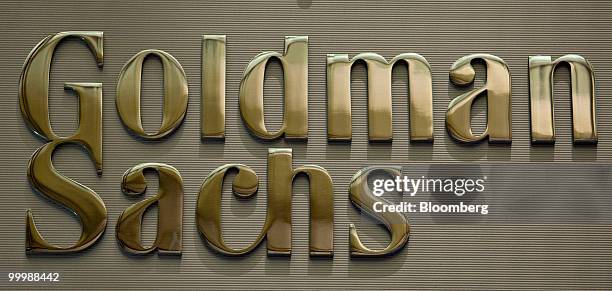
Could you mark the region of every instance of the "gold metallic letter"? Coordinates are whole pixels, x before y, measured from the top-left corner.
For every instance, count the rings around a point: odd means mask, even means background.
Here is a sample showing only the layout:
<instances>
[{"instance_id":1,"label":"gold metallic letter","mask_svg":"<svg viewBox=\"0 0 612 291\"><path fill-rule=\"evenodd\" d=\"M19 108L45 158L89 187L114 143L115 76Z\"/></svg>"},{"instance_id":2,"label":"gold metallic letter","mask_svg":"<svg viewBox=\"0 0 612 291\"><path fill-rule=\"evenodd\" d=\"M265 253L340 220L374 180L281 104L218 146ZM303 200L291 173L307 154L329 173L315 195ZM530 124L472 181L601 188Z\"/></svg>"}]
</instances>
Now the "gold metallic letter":
<instances>
[{"instance_id":1,"label":"gold metallic letter","mask_svg":"<svg viewBox=\"0 0 612 291\"><path fill-rule=\"evenodd\" d=\"M203 55L202 58L202 84L201 90L202 94L201 107L201 138L208 138L223 139L225 136L225 84L226 62L226 35L204 35L202 42Z\"/></svg>"},{"instance_id":2,"label":"gold metallic letter","mask_svg":"<svg viewBox=\"0 0 612 291\"><path fill-rule=\"evenodd\" d=\"M302 172L308 176L310 183L310 256L333 256L333 186L331 178L325 169L315 165L306 165L292 170L292 149L269 149L268 162L268 194L272 197L284 197L285 199L274 201L273 205L269 205L268 211L272 211L278 214L275 219L271 221L271 227L268 234L275 234L268 238L268 243L275 245L285 253L290 254L291 246L291 198L293 179Z\"/></svg>"},{"instance_id":3,"label":"gold metallic letter","mask_svg":"<svg viewBox=\"0 0 612 291\"><path fill-rule=\"evenodd\" d=\"M270 217L275 215L268 210L266 221L262 230L255 241L248 246L242 249L235 249L227 245L223 239L221 225L221 200L222 188L226 173L231 169L237 169L238 173L232 183L232 189L234 194L240 198L249 198L255 195L258 189L259 180L255 172L245 165L239 164L227 164L216 169L205 179L200 189L197 201L196 212L196 222L199 230L206 240L211 248L220 253L228 255L241 255L246 254L253 250L262 240L268 230ZM273 199L279 199L275 197L268 196L268 206Z\"/></svg>"},{"instance_id":4,"label":"gold metallic letter","mask_svg":"<svg viewBox=\"0 0 612 291\"><path fill-rule=\"evenodd\" d=\"M234 249L227 245L222 238L221 227L221 193L224 177L229 169L237 169L238 173L233 182L232 186L234 194L241 198L251 198L258 190L258 179L255 173L249 167L239 164L229 164L218 168L207 177L202 185L198 199L196 212L198 228L213 249L227 255L242 255L251 252L266 236L268 255L291 255L291 202L292 184L294 177L302 172L309 176L310 184L310 256L333 256L333 188L331 178L327 172L321 167L309 165L292 169L292 154L291 149L270 149L268 157L268 191L266 220L262 229L256 240L250 245L242 249Z\"/></svg>"},{"instance_id":5,"label":"gold metallic letter","mask_svg":"<svg viewBox=\"0 0 612 291\"><path fill-rule=\"evenodd\" d=\"M308 36L287 36L285 40L285 48L284 55L274 52L264 52L256 56L248 65L245 71L240 85L239 102L241 115L245 124L257 137L268 140L278 138L284 134L286 139L307 139L308 127ZM277 132L269 132L265 126L263 102L265 68L268 61L273 57L279 59L282 65L284 77L284 103L283 124Z\"/></svg>"},{"instance_id":6,"label":"gold metallic letter","mask_svg":"<svg viewBox=\"0 0 612 291\"><path fill-rule=\"evenodd\" d=\"M79 217L82 228L81 237L72 247L59 247L47 242L37 230L31 210L27 210L26 227L26 253L63 253L80 251L87 248L97 241L106 228L107 212L103 201L94 191L83 185L58 173L52 162L52 154L58 146L64 144L77 144L83 147L92 159L98 174L102 174L102 83L65 83L65 89L74 91L79 99L79 125L77 131L69 137L60 137L53 132L49 119L48 98L49 76L51 62L54 51L59 42L68 37L77 37L86 43L93 54L99 67L103 65L103 32L63 32L46 37L33 49L25 62L20 79L19 90L20 107L24 119L31 130L48 142L33 153L28 166L28 178L33 187L39 192L73 212Z\"/></svg>"},{"instance_id":7,"label":"gold metallic letter","mask_svg":"<svg viewBox=\"0 0 612 291\"><path fill-rule=\"evenodd\" d=\"M351 181L349 188L350 200L358 208L371 215L376 219L384 223L391 235L391 241L383 250L372 250L363 245L358 235L356 228L354 224L350 224L350 235L349 239L350 247L350 255L354 257L371 257L389 255L394 253L402 249L408 241L410 230L409 224L405 217L402 213L394 212L375 212L373 206L375 202L380 202L386 204L391 204L383 198L375 196L370 190L368 183L368 176L377 171L383 171L387 174L394 177L401 175L401 168L397 167L387 167L383 168L377 167L368 167L361 170L354 175Z\"/></svg>"},{"instance_id":8,"label":"gold metallic letter","mask_svg":"<svg viewBox=\"0 0 612 291\"><path fill-rule=\"evenodd\" d=\"M352 133L350 84L351 80L351 68L356 61L363 60L367 66L368 76L368 125L369 141L391 141L393 133L392 124L392 98L391 94L392 78L392 68L396 62L401 61L405 63L408 68L410 108L410 135L411 141L433 141L432 79L429 65L425 58L417 54L406 53L398 55L389 62L383 57L374 53L364 53L356 56L350 60L347 54L331 54L327 56L327 84L328 106L328 140L351 140Z\"/></svg>"},{"instance_id":9,"label":"gold metallic letter","mask_svg":"<svg viewBox=\"0 0 612 291\"><path fill-rule=\"evenodd\" d=\"M178 128L181 124L186 114L188 99L188 88L185 74L179 62L171 55L163 51L150 49L139 52L125 64L120 74L117 86L116 106L120 117L125 126L137 135L146 139L159 139L169 134ZM158 131L154 133L148 133L144 131L141 120L140 103L141 84L142 66L145 58L150 55L154 55L160 58L164 71L164 96L162 124Z\"/></svg>"},{"instance_id":10,"label":"gold metallic letter","mask_svg":"<svg viewBox=\"0 0 612 291\"><path fill-rule=\"evenodd\" d=\"M571 91L573 134L573 144L596 144L598 140L596 124L594 75L592 67L588 61L579 55L565 55L551 62L551 56L529 56L530 99L531 105L531 138L532 144L554 144L555 140L553 92L553 81L555 68L562 63L568 64L570 68L571 80Z\"/></svg>"},{"instance_id":11,"label":"gold metallic letter","mask_svg":"<svg viewBox=\"0 0 612 291\"><path fill-rule=\"evenodd\" d=\"M460 141L469 143L481 141L488 136L491 143L511 143L511 83L509 71L505 62L500 58L492 55L484 54L473 54L461 58L452 65L450 71L450 78L454 85L465 86L473 83L475 76L475 71L471 64L473 60L484 60L487 72L485 86L480 88L471 90L457 97L450 102L446 115L446 124L449 134L454 138ZM487 126L484 132L479 135L474 135L470 126L472 104L477 97L485 94L487 97Z\"/></svg>"},{"instance_id":12,"label":"gold metallic letter","mask_svg":"<svg viewBox=\"0 0 612 291\"><path fill-rule=\"evenodd\" d=\"M157 249L159 254L171 254L180 255L182 250L182 222L183 190L182 179L178 170L171 166L159 163L144 163L129 169L124 173L122 181L122 190L127 195L139 195L145 193L147 186L144 174L144 170L151 169L157 171L159 178L159 191L155 196L139 202L129 207L119 216L116 228L116 235L119 242L126 251L133 254L147 254ZM151 247L142 247L141 236L142 223L144 212L156 202L159 208L156 239Z\"/></svg>"}]
</instances>

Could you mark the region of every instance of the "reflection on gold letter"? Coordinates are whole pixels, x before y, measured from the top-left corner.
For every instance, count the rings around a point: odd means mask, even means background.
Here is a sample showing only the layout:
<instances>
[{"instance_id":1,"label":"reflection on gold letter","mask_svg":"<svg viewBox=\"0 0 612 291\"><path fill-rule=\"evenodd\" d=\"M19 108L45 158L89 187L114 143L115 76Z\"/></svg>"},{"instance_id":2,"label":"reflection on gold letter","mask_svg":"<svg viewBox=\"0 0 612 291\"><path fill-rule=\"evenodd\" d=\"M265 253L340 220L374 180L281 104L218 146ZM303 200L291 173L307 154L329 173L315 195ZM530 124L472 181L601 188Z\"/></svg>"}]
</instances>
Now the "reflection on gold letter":
<instances>
[{"instance_id":1,"label":"reflection on gold letter","mask_svg":"<svg viewBox=\"0 0 612 291\"><path fill-rule=\"evenodd\" d=\"M144 174L145 170L150 169L155 170L159 177L159 191L154 197L148 198L129 207L119 216L116 228L116 235L119 242L126 251L133 254L147 254L157 249L159 254L181 254L182 246L182 220L183 190L182 179L178 170L171 166L159 163L144 163L131 168L123 174L122 189L126 195L139 195L145 193L147 186ZM143 216L146 210L157 202L158 205L157 238L151 247L143 247L141 241L141 231Z\"/></svg>"},{"instance_id":2,"label":"reflection on gold letter","mask_svg":"<svg viewBox=\"0 0 612 291\"><path fill-rule=\"evenodd\" d=\"M201 138L208 138L223 139L225 136L225 84L226 62L226 35L204 35L202 42L203 55L202 56L202 84L201 90L202 94L201 105Z\"/></svg>"},{"instance_id":3,"label":"reflection on gold letter","mask_svg":"<svg viewBox=\"0 0 612 291\"><path fill-rule=\"evenodd\" d=\"M291 198L293 179L302 172L308 176L310 183L310 256L331 256L333 252L333 187L331 178L325 169L314 165L306 165L292 170L292 149L269 149L268 162L268 195L275 197L284 197L284 199L276 201L273 205L269 205L268 211L273 211L278 214L271 224L269 234L273 234L268 240L268 245L276 246L284 253L290 253L291 247Z\"/></svg>"},{"instance_id":4,"label":"reflection on gold letter","mask_svg":"<svg viewBox=\"0 0 612 291\"><path fill-rule=\"evenodd\" d=\"M392 140L393 131L392 126L392 68L399 60L408 66L410 109L410 135L411 141L433 141L432 79L429 65L425 58L417 54L400 54L389 62L382 56L372 53L364 53L356 56L350 60L347 54L331 54L327 56L327 84L328 106L328 140L351 140L352 131L351 126L351 96L350 92L351 68L356 61L363 60L367 66L368 76L368 132L370 141L388 141Z\"/></svg>"},{"instance_id":5,"label":"reflection on gold letter","mask_svg":"<svg viewBox=\"0 0 612 291\"><path fill-rule=\"evenodd\" d=\"M354 224L350 224L350 254L354 257L369 257L389 255L394 253L402 249L408 241L410 230L408 222L403 214L398 212L374 212L374 203L379 202L386 204L391 204L387 200L376 196L372 193L368 185L368 177L376 172L380 172L393 177L401 175L401 168L397 167L368 167L361 170L354 175L351 181L349 188L350 199L353 204L361 210L378 220L384 223L391 235L391 241L383 250L372 250L363 245Z\"/></svg>"},{"instance_id":6,"label":"reflection on gold letter","mask_svg":"<svg viewBox=\"0 0 612 291\"><path fill-rule=\"evenodd\" d=\"M48 105L49 72L53 53L59 42L68 37L78 37L88 45L94 56L99 67L103 65L103 32L63 32L46 37L34 48L26 60L20 77L19 92L21 112L29 128L36 134L48 142L33 153L28 166L28 179L36 190L52 200L64 206L79 217L82 228L81 236L73 246L61 247L48 243L37 230L31 210L27 210L26 231L26 252L31 253L62 253L79 251L87 248L97 241L106 228L107 212L103 201L94 191L85 186L58 173L52 162L52 154L58 146L64 144L77 144L83 147L91 157L98 173L102 174L102 83L65 83L65 89L74 91L79 99L79 119L77 132L68 137L61 137L56 135L51 128Z\"/></svg>"},{"instance_id":7,"label":"reflection on gold letter","mask_svg":"<svg viewBox=\"0 0 612 291\"><path fill-rule=\"evenodd\" d=\"M268 157L268 179L267 216L263 227L255 242L242 249L234 249L227 245L223 239L221 229L221 194L224 177L229 169L237 169L238 173L232 184L233 193L239 198L251 198L257 191L259 182L256 173L245 165L237 164L229 164L218 168L207 177L202 185L198 198L196 212L198 228L213 249L227 255L242 255L251 252L266 236L268 255L291 255L291 197L293 180L297 174L303 173L307 175L310 181L310 256L333 256L333 188L331 178L326 170L317 166L309 165L292 169L292 154L291 149L270 149Z\"/></svg>"},{"instance_id":8,"label":"reflection on gold letter","mask_svg":"<svg viewBox=\"0 0 612 291\"><path fill-rule=\"evenodd\" d=\"M139 52L125 64L120 74L117 86L116 104L119 115L122 121L127 128L140 137L147 139L159 139L171 133L180 126L186 114L188 99L188 88L185 74L179 62L172 56L164 51L151 49ZM153 55L159 57L162 63L164 74L164 97L162 123L158 131L154 133L148 133L144 131L141 120L140 102L142 67L145 59L148 55Z\"/></svg>"},{"instance_id":9,"label":"reflection on gold letter","mask_svg":"<svg viewBox=\"0 0 612 291\"><path fill-rule=\"evenodd\" d=\"M446 115L446 124L449 134L454 138L460 141L469 143L484 140L488 135L490 143L511 143L511 84L510 75L506 64L501 58L486 54L473 54L461 58L452 65L450 71L450 79L455 85L466 86L473 83L475 78L475 72L471 63L475 60L481 60L485 63L487 72L486 77L486 83L483 87L471 90L457 97L450 102ZM470 122L473 102L479 96L485 93L487 97L487 126L484 132L478 135L473 134Z\"/></svg>"},{"instance_id":10,"label":"reflection on gold letter","mask_svg":"<svg viewBox=\"0 0 612 291\"><path fill-rule=\"evenodd\" d=\"M199 193L196 206L196 222L199 230L206 240L211 248L223 254L230 255L240 255L245 254L253 250L262 240L269 226L269 218L274 215L268 210L266 221L262 230L255 241L248 246L242 249L235 249L227 245L223 239L221 225L221 198L223 182L226 174L231 169L235 169L239 171L232 183L232 189L234 194L240 198L249 198L255 195L258 189L259 180L255 172L245 165L237 164L227 164L216 169L204 180ZM279 199L275 197L268 196L268 206L274 198Z\"/></svg>"},{"instance_id":11,"label":"reflection on gold letter","mask_svg":"<svg viewBox=\"0 0 612 291\"><path fill-rule=\"evenodd\" d=\"M551 56L529 56L529 69L531 113L531 140L533 144L544 143L552 144L555 142L553 88L554 71L557 65L565 63L569 65L571 77L571 95L573 130L573 144L595 144L598 140L596 124L594 77L593 70L589 62L579 55L565 55L551 62Z\"/></svg>"},{"instance_id":12,"label":"reflection on gold letter","mask_svg":"<svg viewBox=\"0 0 612 291\"><path fill-rule=\"evenodd\" d=\"M284 134L287 139L306 139L308 130L308 36L293 36L285 38L285 50L284 55L274 52L264 52L256 56L248 65L243 76L240 87L239 102L241 115L245 124L253 134L262 139L276 139ZM263 96L264 92L264 78L267 61L273 57L279 59L283 68L284 82L284 101L283 124L277 132L271 132L267 130L264 120Z\"/></svg>"}]
</instances>

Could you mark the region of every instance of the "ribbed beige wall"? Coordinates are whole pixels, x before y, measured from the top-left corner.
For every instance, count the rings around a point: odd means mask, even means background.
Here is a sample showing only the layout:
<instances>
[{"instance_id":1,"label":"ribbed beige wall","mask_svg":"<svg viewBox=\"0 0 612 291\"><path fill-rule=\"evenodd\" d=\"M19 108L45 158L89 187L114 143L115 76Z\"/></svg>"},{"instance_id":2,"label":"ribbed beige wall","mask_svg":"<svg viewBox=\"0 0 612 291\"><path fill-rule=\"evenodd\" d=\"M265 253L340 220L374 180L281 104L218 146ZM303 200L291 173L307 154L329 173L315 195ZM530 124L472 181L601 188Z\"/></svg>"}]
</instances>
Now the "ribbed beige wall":
<instances>
[{"instance_id":1,"label":"ribbed beige wall","mask_svg":"<svg viewBox=\"0 0 612 291\"><path fill-rule=\"evenodd\" d=\"M559 210L556 217L515 223L500 217L480 223L434 220L413 222L410 243L402 253L380 260L353 260L348 257L348 223L355 222L368 244L381 246L388 240L383 228L361 219L348 200L347 190L350 177L363 166L385 164L397 165L463 163L538 165L543 168L565 168L568 183L598 169L612 165L612 4L608 1L239 1L4 1L0 1L0 142L0 286L4 288L113 289L201 288L260 289L443 289L453 287L468 289L612 289L612 221L576 224ZM66 175L94 189L104 200L109 212L109 225L100 242L88 251L70 256L26 256L24 250L25 209L32 208L39 228L48 240L66 245L78 239L78 221L31 190L25 174L28 158L43 143L28 131L20 115L17 93L20 68L31 48L46 35L67 30L95 30L104 32L104 70L97 69L89 52L77 41L66 41L56 52L51 74L51 115L56 132L68 135L76 126L77 98L61 90L64 82L102 82L104 86L104 175L97 177L89 159L76 147L66 147L56 152L56 167ZM265 189L266 154L269 147L293 147L295 164L317 164L330 170L335 186L335 259L315 260L308 258L308 212L307 181L300 178L295 187L293 213L293 256L289 258L266 258L264 244L251 255L239 259L222 257L211 252L199 236L194 222L196 194L203 179L213 169L225 163L242 162L254 168L263 180L260 189ZM433 67L435 145L413 145L409 144L405 69L398 67L394 79L394 143L368 145L364 67L354 70L354 139L351 145L326 143L325 58L326 53L355 53L372 51L389 58L406 51L424 55ZM263 142L250 136L240 120L237 98L241 74L249 60L262 50L282 50L285 35L309 35L309 142ZM114 229L119 213L136 200L123 196L118 185L125 169L142 162L166 162L179 169L185 181L184 248L183 258L131 257L122 253L116 244ZM115 87L120 68L135 52L151 48L166 50L180 61L188 76L190 97L187 119L178 132L162 142L147 143L133 137L122 127L115 110ZM460 146L448 137L444 128L444 113L450 99L464 91L449 84L448 69L455 60L470 53L492 53L506 60L512 73L513 139L512 146ZM554 147L530 147L529 136L527 56L539 54L558 56L575 52L590 60L595 68L600 141L597 147L572 147L568 71L562 69L557 80L555 105L558 141ZM199 141L201 34L227 34L227 137L225 143ZM253 240L264 220L266 192L261 190L256 200L244 202L224 195L223 217L227 240L238 247ZM146 128L153 129L160 122L162 81L160 63L154 59L146 63L143 84L143 109ZM543 174L541 179L515 180L517 195L535 200L559 196L576 198L573 188L547 187L550 182ZM278 63L271 64L266 86L266 113L271 127L280 125L282 79ZM7 272L61 272L61 284L8 283ZM146 218L145 235L149 243L154 237L155 210ZM482 128L484 102L478 102L476 123ZM498 207L512 210L512 200L500 199ZM585 195L585 203L598 205L598 195ZM600 181L609 186L610 173Z\"/></svg>"}]
</instances>

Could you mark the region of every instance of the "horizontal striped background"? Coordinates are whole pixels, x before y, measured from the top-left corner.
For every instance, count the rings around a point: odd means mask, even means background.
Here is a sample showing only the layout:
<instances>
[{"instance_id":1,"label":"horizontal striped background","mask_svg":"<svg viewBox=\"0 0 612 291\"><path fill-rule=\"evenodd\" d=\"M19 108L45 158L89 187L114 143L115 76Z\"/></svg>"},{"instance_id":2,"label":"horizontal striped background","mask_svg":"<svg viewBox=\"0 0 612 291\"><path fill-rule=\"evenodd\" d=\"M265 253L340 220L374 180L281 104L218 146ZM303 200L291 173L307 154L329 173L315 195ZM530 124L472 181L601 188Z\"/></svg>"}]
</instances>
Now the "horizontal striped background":
<instances>
[{"instance_id":1,"label":"horizontal striped background","mask_svg":"<svg viewBox=\"0 0 612 291\"><path fill-rule=\"evenodd\" d=\"M334 1L310 0L270 1L17 1L3 0L0 4L0 256L1 288L116 289L198 288L259 289L441 289L455 287L466 289L612 289L612 231L606 192L610 183L609 168L612 156L612 1ZM58 48L52 65L50 101L52 124L58 133L66 135L76 129L77 98L61 90L64 82L103 82L104 173L97 177L89 159L76 147L63 147L55 156L56 167L66 175L94 189L104 200L110 215L108 229L98 244L83 253L65 256L25 256L24 247L25 210L32 208L39 230L52 242L67 245L78 239L78 221L30 190L25 173L28 158L43 143L28 131L20 115L17 94L21 65L34 45L48 34L71 30L104 31L104 69L98 71L90 53L77 41L67 41ZM526 199L572 204L580 193L591 193L578 199L607 215L595 223L577 214L568 218L562 208L545 209L549 204L536 204L535 210L546 210L549 216L515 221L498 214L480 224L462 220L412 220L410 241L406 249L393 257L377 260L357 260L348 258L348 223L355 222L367 245L383 247L387 240L386 232L378 225L361 219L348 200L347 189L351 176L363 166L389 164L402 166L448 164L477 164L500 172L516 183L514 195ZM266 258L264 244L249 256L237 259L218 256L206 248L194 224L196 194L202 181L210 171L225 163L241 162L253 167L261 178L260 189L265 189L267 148L293 147L295 165L316 164L329 169L335 184L335 256L333 260L308 259L308 213L307 180L301 178L296 182L293 207L293 257L289 258ZM375 52L389 58L408 51L426 56L433 70L435 144L431 145L410 144L408 138L407 82L406 69L398 66L393 77L394 139L392 144L367 143L366 72L362 65L353 70L353 144L328 144L326 140L325 54ZM238 113L239 80L248 61L262 50L282 50L285 35L309 35L309 142L261 142L247 133ZM116 220L123 209L137 201L123 196L118 185L125 169L142 162L164 162L179 168L185 184L184 249L182 258L130 257L119 251L114 235ZM187 118L177 133L160 142L145 142L130 135L122 126L115 109L115 87L120 68L135 52L151 48L166 50L180 61L188 77L190 98ZM448 69L455 60L470 53L493 53L508 62L512 76L513 142L511 146L459 145L448 137L444 128L444 113L449 101L466 89L455 87L448 82ZM561 68L555 81L557 144L552 147L530 147L529 136L527 56L541 54L556 57L573 52L586 57L595 68L600 142L596 147L572 147L568 71ZM227 137L224 143L199 141L201 34L227 34ZM255 200L237 201L226 190L222 204L225 238L237 247L255 239L265 215L265 190ZM161 121L162 72L158 59L146 61L143 82L144 127L152 131ZM280 126L282 102L282 75L279 63L272 62L266 78L266 122L272 129ZM7 272L61 272L61 284L8 283ZM145 242L153 242L156 210L146 214ZM475 106L474 128L483 129L486 103L481 100ZM521 210L511 200L492 197L492 209ZM541 169L542 175L520 180L523 168ZM478 68L476 87L484 83L483 68ZM561 175L551 180L544 174L548 168ZM151 194L155 192L155 176L149 176ZM510 184L502 195L513 195Z\"/></svg>"}]
</instances>

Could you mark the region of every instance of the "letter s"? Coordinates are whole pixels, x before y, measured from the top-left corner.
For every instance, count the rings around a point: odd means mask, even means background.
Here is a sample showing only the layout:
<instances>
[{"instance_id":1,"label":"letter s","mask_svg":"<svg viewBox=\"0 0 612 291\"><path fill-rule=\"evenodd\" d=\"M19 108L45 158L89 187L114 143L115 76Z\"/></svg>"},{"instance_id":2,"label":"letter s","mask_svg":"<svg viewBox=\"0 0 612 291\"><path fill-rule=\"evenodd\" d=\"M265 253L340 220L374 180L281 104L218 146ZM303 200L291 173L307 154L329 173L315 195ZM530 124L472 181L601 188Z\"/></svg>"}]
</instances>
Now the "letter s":
<instances>
[{"instance_id":1,"label":"letter s","mask_svg":"<svg viewBox=\"0 0 612 291\"><path fill-rule=\"evenodd\" d=\"M368 176L378 171L382 171L389 176L401 176L401 168L397 167L366 167L355 174L353 177L349 187L349 193L351 202L357 207L385 224L385 226L391 235L391 241L383 250L373 250L363 245L360 239L354 224L350 224L350 255L353 257L372 257L390 255L402 249L408 241L410 229L408 222L403 214L398 212L376 212L373 204L378 203L387 205L392 204L381 197L376 197L370 190L368 186Z\"/></svg>"}]
</instances>

